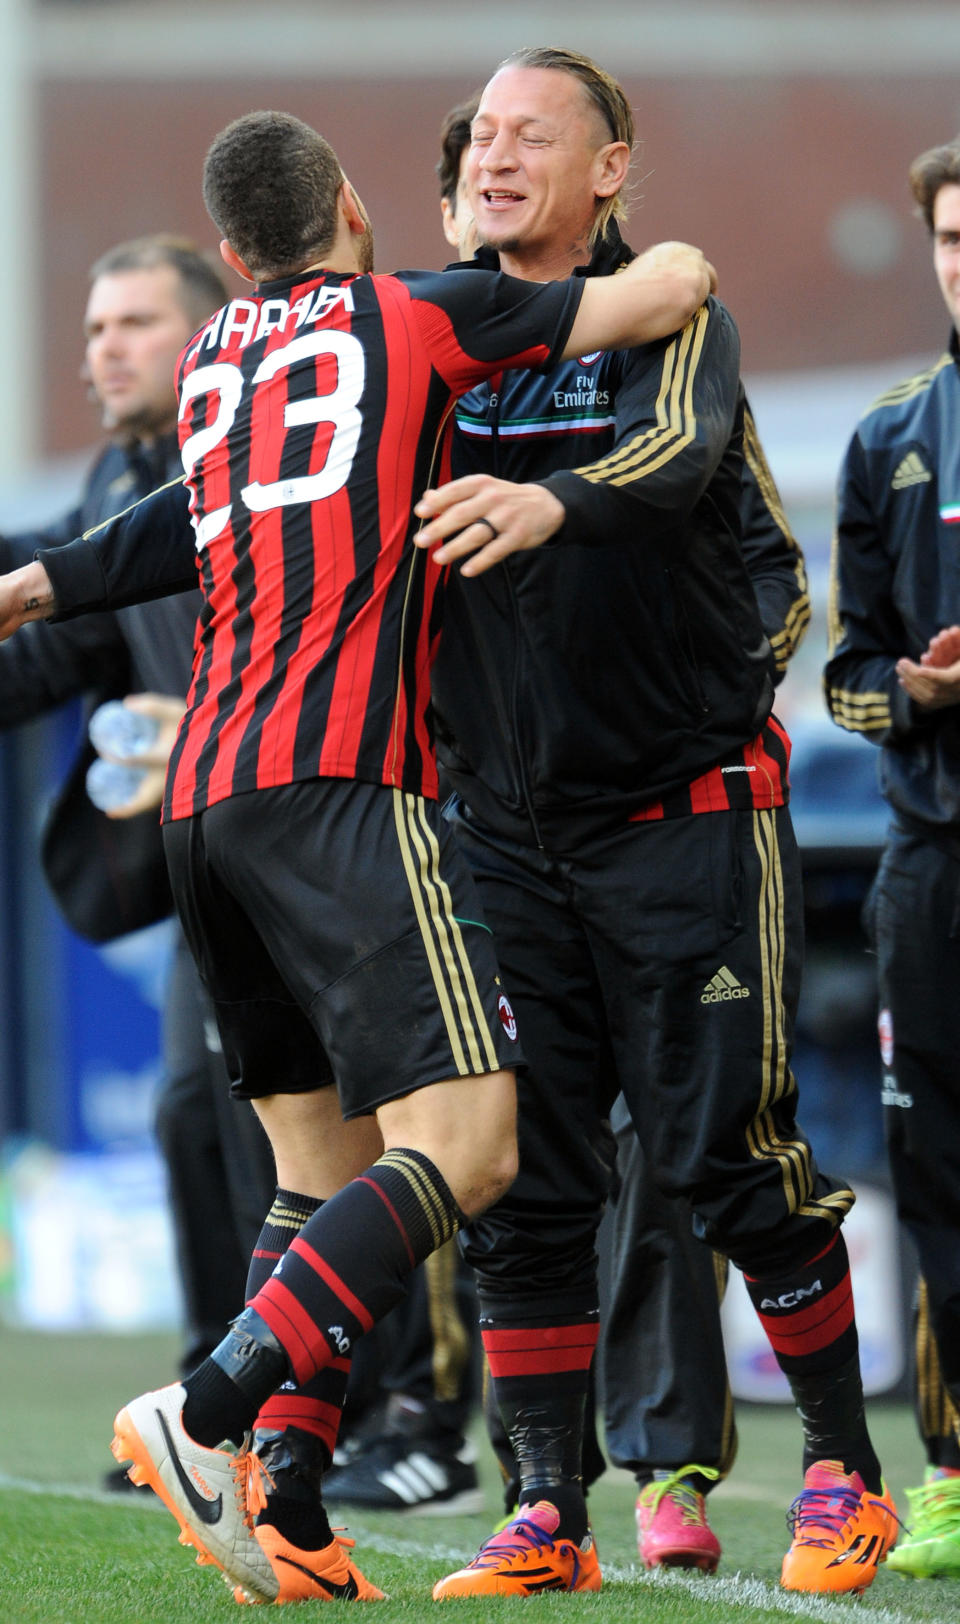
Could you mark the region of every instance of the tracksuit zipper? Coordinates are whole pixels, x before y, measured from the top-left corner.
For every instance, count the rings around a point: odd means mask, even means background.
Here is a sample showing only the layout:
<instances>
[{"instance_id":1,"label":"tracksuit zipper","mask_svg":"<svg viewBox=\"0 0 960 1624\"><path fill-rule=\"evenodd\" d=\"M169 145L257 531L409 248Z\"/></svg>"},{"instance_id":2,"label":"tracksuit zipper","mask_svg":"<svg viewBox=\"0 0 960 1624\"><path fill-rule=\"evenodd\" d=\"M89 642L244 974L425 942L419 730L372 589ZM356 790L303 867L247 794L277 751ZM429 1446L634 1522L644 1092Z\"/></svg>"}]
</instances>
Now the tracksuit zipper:
<instances>
[{"instance_id":1,"label":"tracksuit zipper","mask_svg":"<svg viewBox=\"0 0 960 1624\"><path fill-rule=\"evenodd\" d=\"M516 770L525 808L538 849L544 849L521 743L519 663L522 651L522 623L516 591L509 560L505 560L501 566L505 572L515 631L516 653L512 676L510 709ZM492 463L495 477L501 477L499 463L499 421L504 377L503 373L491 380L491 401L488 411L491 428Z\"/></svg>"}]
</instances>

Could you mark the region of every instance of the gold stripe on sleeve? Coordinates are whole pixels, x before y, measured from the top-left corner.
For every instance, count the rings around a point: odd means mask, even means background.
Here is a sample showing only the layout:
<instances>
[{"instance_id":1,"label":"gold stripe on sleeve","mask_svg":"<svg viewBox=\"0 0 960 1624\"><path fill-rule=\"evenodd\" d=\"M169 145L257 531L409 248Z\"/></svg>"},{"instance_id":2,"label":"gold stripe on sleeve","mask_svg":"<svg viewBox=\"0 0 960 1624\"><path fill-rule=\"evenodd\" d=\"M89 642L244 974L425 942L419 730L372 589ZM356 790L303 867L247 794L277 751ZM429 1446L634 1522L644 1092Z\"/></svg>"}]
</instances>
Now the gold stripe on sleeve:
<instances>
[{"instance_id":1,"label":"gold stripe on sleeve","mask_svg":"<svg viewBox=\"0 0 960 1624\"><path fill-rule=\"evenodd\" d=\"M621 486L650 475L678 456L695 439L696 429L693 396L693 387L706 335L708 315L703 307L665 351L655 412L656 426L615 448L608 456L572 471L591 482Z\"/></svg>"}]
</instances>

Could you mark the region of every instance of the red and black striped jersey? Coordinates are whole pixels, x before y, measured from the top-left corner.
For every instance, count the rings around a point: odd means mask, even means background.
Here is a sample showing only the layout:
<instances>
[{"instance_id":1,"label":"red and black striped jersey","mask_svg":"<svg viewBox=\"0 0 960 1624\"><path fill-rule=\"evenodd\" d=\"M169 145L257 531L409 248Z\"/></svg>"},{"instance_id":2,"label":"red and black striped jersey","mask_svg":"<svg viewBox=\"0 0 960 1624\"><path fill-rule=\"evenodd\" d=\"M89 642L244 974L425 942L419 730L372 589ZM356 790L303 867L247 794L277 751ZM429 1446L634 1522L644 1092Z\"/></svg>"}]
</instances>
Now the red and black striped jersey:
<instances>
[{"instance_id":1,"label":"red and black striped jersey","mask_svg":"<svg viewBox=\"0 0 960 1624\"><path fill-rule=\"evenodd\" d=\"M731 752L722 760L687 784L671 791L661 799L647 803L628 815L628 821L645 822L720 810L764 810L787 804L789 797L789 767L791 744L788 735L775 716L771 715L762 730L755 738Z\"/></svg>"},{"instance_id":2,"label":"red and black striped jersey","mask_svg":"<svg viewBox=\"0 0 960 1624\"><path fill-rule=\"evenodd\" d=\"M453 398L505 366L552 366L572 327L582 283L530 284L499 275L405 272L382 276L347 276L326 271L270 283L218 311L189 345L178 366L181 453L187 477L203 596L187 715L172 756L164 817L186 817L233 794L319 776L355 778L437 795L429 680L440 628L444 574L413 543L413 504L428 485L450 475L442 430Z\"/></svg>"}]
</instances>

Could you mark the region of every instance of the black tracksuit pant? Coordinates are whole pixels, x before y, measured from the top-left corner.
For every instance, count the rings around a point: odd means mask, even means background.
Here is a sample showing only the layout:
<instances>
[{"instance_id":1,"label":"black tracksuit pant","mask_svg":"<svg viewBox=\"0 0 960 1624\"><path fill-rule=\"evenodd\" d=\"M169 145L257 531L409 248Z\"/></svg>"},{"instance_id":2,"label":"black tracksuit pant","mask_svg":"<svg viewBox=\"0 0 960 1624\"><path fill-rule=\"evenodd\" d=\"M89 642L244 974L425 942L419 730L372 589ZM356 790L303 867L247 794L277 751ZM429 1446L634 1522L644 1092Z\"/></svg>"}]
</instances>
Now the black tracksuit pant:
<instances>
[{"instance_id":1,"label":"black tracksuit pant","mask_svg":"<svg viewBox=\"0 0 960 1624\"><path fill-rule=\"evenodd\" d=\"M960 848L934 844L934 833L917 824L895 819L864 913L877 958L884 1113L890 1164L899 1216L916 1246L924 1284L919 1320L918 1403L921 1430L933 1461L937 1436L949 1434L956 1419L946 1412L936 1373L937 1352L943 1382L955 1406L960 1408ZM924 1357L924 1340L931 1335L936 1346Z\"/></svg>"}]
</instances>

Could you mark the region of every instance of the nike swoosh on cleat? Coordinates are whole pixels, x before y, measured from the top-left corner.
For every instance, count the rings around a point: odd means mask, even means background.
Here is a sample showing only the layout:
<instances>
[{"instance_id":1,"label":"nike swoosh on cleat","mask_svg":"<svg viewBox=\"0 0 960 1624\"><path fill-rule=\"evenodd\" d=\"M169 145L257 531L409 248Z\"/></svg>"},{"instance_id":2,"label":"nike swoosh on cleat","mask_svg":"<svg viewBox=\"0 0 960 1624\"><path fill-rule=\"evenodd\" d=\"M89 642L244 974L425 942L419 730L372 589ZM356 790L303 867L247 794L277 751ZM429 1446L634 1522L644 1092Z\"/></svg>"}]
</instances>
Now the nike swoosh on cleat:
<instances>
[{"instance_id":1,"label":"nike swoosh on cleat","mask_svg":"<svg viewBox=\"0 0 960 1624\"><path fill-rule=\"evenodd\" d=\"M208 1500L200 1494L184 1469L179 1457L165 1417L160 1410L156 1409L155 1414L167 1445L173 1469L191 1507L201 1522L209 1526L217 1523L221 1520L223 1504L222 1495L218 1494L215 1500Z\"/></svg>"},{"instance_id":2,"label":"nike swoosh on cleat","mask_svg":"<svg viewBox=\"0 0 960 1624\"><path fill-rule=\"evenodd\" d=\"M355 1580L351 1575L345 1583L337 1583L317 1573L307 1566L278 1552L272 1559L277 1563L282 1562L298 1571L315 1583L329 1596L346 1599L357 1599L360 1594Z\"/></svg>"}]
</instances>

